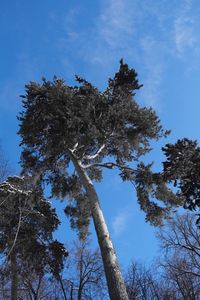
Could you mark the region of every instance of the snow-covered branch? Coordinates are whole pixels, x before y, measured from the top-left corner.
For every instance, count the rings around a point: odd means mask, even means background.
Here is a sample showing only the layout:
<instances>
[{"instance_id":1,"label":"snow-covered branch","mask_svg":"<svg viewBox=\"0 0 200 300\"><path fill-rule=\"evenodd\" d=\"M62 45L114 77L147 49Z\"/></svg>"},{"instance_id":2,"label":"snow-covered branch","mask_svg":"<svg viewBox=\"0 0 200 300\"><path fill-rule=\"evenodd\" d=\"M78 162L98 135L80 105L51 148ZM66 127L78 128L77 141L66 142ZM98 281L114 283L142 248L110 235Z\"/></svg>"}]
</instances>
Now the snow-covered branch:
<instances>
[{"instance_id":1,"label":"snow-covered branch","mask_svg":"<svg viewBox=\"0 0 200 300\"><path fill-rule=\"evenodd\" d=\"M68 149L72 152L70 153L74 153L76 150L78 146L78 142L74 145L73 149Z\"/></svg>"},{"instance_id":2,"label":"snow-covered branch","mask_svg":"<svg viewBox=\"0 0 200 300\"><path fill-rule=\"evenodd\" d=\"M124 165L119 164L111 162L106 162L108 163L94 163L86 165L81 164L81 167L85 169L92 167L102 167L110 169L116 168L128 170L133 171L133 169Z\"/></svg>"},{"instance_id":3,"label":"snow-covered branch","mask_svg":"<svg viewBox=\"0 0 200 300\"><path fill-rule=\"evenodd\" d=\"M103 144L98 150L95 154L91 155L87 155L83 156L83 159L91 160L96 158L102 151L105 147L105 144Z\"/></svg>"}]
</instances>

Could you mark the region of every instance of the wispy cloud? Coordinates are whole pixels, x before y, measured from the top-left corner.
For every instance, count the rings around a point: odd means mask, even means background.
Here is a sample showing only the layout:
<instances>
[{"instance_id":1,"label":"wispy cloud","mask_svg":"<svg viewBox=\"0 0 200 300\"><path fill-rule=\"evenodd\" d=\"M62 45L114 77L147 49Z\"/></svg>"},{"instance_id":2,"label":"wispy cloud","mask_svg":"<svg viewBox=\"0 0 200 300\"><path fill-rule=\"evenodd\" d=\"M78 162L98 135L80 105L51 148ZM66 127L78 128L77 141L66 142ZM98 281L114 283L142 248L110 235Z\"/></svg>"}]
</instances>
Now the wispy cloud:
<instances>
[{"instance_id":1,"label":"wispy cloud","mask_svg":"<svg viewBox=\"0 0 200 300\"><path fill-rule=\"evenodd\" d=\"M133 44L135 35L137 35L137 29L135 25L136 16L134 19L135 1L125 0L102 0L99 12L93 33L93 39L88 45L89 51L86 51L86 59L90 59L91 62L95 65L106 65L108 71L109 71L107 61L112 66L122 57L128 58L129 57L137 56L136 49Z\"/></svg>"},{"instance_id":2,"label":"wispy cloud","mask_svg":"<svg viewBox=\"0 0 200 300\"><path fill-rule=\"evenodd\" d=\"M167 70L168 60L173 59L187 58L188 50L197 55L199 39L197 32L197 24L192 7L194 1L188 0L179 1L173 0L169 1L163 0L161 5L158 1L150 0L145 0L142 2L138 0L99 0L99 9L94 17L88 27L80 27L80 19L85 17L81 8L68 12L64 25L66 35L61 42L61 47L66 49L64 61L69 65L69 60L75 55L87 68L87 76L98 84L105 80L105 76L110 76L116 68L117 63L122 56L130 65L134 66L139 74L139 79L144 84L144 88L141 93L145 105L152 106L156 109L162 109L161 91L164 77Z\"/></svg>"},{"instance_id":3,"label":"wispy cloud","mask_svg":"<svg viewBox=\"0 0 200 300\"><path fill-rule=\"evenodd\" d=\"M129 221L132 216L132 215L129 208L124 208L123 211L122 211L115 217L111 223L112 228L114 236L118 237L119 236L125 232L128 225Z\"/></svg>"},{"instance_id":4,"label":"wispy cloud","mask_svg":"<svg viewBox=\"0 0 200 300\"><path fill-rule=\"evenodd\" d=\"M179 13L175 19L174 24L174 35L176 51L177 53L180 57L184 55L186 50L191 50L189 51L194 52L195 48L197 47L198 41L198 36L199 36L196 30L195 18L193 14L191 14L191 10L192 2L189 0L185 0L183 6L180 10Z\"/></svg>"},{"instance_id":5,"label":"wispy cloud","mask_svg":"<svg viewBox=\"0 0 200 300\"><path fill-rule=\"evenodd\" d=\"M139 74L139 80L144 84L144 88L141 93L141 98L144 105L151 106L157 109L161 109L162 105L160 104L161 94L160 92L166 63L165 54L166 56L166 40L162 35L162 31L164 27L163 23L165 20L161 6L156 6L153 1L141 3L140 1L124 0L111 0L107 1L102 1L102 10L96 24L96 39L94 43L94 48L90 47L90 51L87 51L87 57L95 66L97 65L106 67L109 73L108 65L114 65L122 56L131 65L136 67L137 71ZM152 30L148 23L153 21L156 24Z\"/></svg>"},{"instance_id":6,"label":"wispy cloud","mask_svg":"<svg viewBox=\"0 0 200 300\"><path fill-rule=\"evenodd\" d=\"M159 110L161 109L161 104L159 100L161 99L161 91L160 93L163 78L163 74L165 70L165 64L164 55L165 51L164 46L162 42L157 40L152 36L147 35L140 39L140 47L141 59L143 60L143 64L141 70L143 77L143 81L144 87L142 91L142 98L145 105L151 106Z\"/></svg>"},{"instance_id":7,"label":"wispy cloud","mask_svg":"<svg viewBox=\"0 0 200 300\"><path fill-rule=\"evenodd\" d=\"M193 25L194 23L192 18L186 17L179 17L175 22L175 41L177 50L180 54L184 51L186 47L192 47L196 44L197 40L196 35L195 37Z\"/></svg>"},{"instance_id":8,"label":"wispy cloud","mask_svg":"<svg viewBox=\"0 0 200 300\"><path fill-rule=\"evenodd\" d=\"M106 1L104 5L106 9L100 14L99 21L99 35L109 46L113 48L118 47L124 43L124 40L134 33L134 24L133 20L134 20L132 15L133 5L130 5L129 1L119 0L109 0L111 1Z\"/></svg>"},{"instance_id":9,"label":"wispy cloud","mask_svg":"<svg viewBox=\"0 0 200 300\"><path fill-rule=\"evenodd\" d=\"M76 7L69 10L69 11L65 17L63 23L64 21L64 28L66 32L66 36L65 38L68 42L72 42L77 39L79 38L79 33L77 29L77 27L76 20L78 19L81 12L80 8Z\"/></svg>"}]
</instances>

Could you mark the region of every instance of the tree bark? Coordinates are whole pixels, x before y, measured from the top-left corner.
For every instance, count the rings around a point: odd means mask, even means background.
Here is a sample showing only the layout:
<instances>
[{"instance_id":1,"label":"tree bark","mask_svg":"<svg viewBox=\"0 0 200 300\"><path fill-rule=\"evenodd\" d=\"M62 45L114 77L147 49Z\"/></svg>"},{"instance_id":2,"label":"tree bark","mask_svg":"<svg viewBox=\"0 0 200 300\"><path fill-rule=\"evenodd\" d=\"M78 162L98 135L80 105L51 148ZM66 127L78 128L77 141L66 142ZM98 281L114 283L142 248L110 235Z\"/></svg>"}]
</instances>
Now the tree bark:
<instances>
[{"instance_id":1,"label":"tree bark","mask_svg":"<svg viewBox=\"0 0 200 300\"><path fill-rule=\"evenodd\" d=\"M10 253L11 261L11 300L17 300L18 298L18 272L17 268L16 255L14 251L12 251L11 255Z\"/></svg>"},{"instance_id":2,"label":"tree bark","mask_svg":"<svg viewBox=\"0 0 200 300\"><path fill-rule=\"evenodd\" d=\"M106 223L100 205L99 201L98 196L92 182L84 169L80 165L79 161L74 157L72 153L71 153L70 157L85 189L89 200L94 224L101 252L107 282L109 294L111 300L128 300L128 296L125 284L121 274L114 248L112 243Z\"/></svg>"}]
</instances>

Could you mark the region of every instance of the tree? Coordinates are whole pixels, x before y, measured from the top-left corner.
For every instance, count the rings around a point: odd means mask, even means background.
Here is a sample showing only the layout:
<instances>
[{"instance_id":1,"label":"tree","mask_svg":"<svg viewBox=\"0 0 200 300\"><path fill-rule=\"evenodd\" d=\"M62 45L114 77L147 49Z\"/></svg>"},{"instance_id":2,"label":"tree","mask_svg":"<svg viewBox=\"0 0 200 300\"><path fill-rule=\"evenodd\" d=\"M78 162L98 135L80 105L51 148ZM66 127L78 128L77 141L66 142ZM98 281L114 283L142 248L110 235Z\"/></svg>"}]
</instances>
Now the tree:
<instances>
[{"instance_id":1,"label":"tree","mask_svg":"<svg viewBox=\"0 0 200 300\"><path fill-rule=\"evenodd\" d=\"M99 199L92 181L102 181L102 168L118 168L122 179L135 182L138 189L138 200L142 209L147 213L147 220L157 224L162 217L168 215L170 205L175 203L170 198L169 204L163 196L159 198L162 202L161 206L148 199L141 182L141 174L145 166L141 164L138 170L134 169L132 164L136 164L141 156L150 150L150 141L161 137L167 134L161 127L159 119L151 108L141 108L136 102L134 98L136 90L140 89L135 70L131 69L121 59L119 71L115 74L114 78L109 80L107 90L101 92L85 80L77 76L78 86L69 86L55 76L52 82L43 79L42 85L32 82L26 86L26 93L23 97L23 105L24 109L19 116L20 124L21 145L23 145L23 149L21 161L24 170L35 178L45 181L51 185L53 195L62 198L66 197L70 200L66 212L71 216L73 226L83 229L82 236L84 236L91 216L94 222L103 261L110 297L115 300L128 298L123 279L121 275L115 252L100 205ZM161 186L162 177L157 175L156 184Z\"/></svg>"},{"instance_id":2,"label":"tree","mask_svg":"<svg viewBox=\"0 0 200 300\"><path fill-rule=\"evenodd\" d=\"M200 240L199 229L196 225L196 219L193 214L186 213L182 215L175 214L173 218L167 221L166 225L160 231L158 235L159 241L160 239L161 249L165 251L164 259L161 260L160 263L164 271L163 276L166 282L168 282L170 288L174 291L174 295L176 295L177 299L199 299L200 295Z\"/></svg>"},{"instance_id":3,"label":"tree","mask_svg":"<svg viewBox=\"0 0 200 300\"><path fill-rule=\"evenodd\" d=\"M1 147L0 145L0 182L4 181L8 176L9 174L10 176L10 172L11 172L8 160L6 158L2 148Z\"/></svg>"},{"instance_id":4,"label":"tree","mask_svg":"<svg viewBox=\"0 0 200 300\"><path fill-rule=\"evenodd\" d=\"M18 299L18 287L19 275L27 271L42 275L47 271L55 276L58 276L63 267L63 263L67 253L62 244L52 238L52 233L57 228L59 221L49 202L43 197L40 189L32 189L29 177L22 177L14 176L12 177L8 177L7 181L0 184L0 210L1 214L0 227L0 251L7 259L7 263L5 267L10 270L11 284L11 299L14 300ZM36 294L35 299L38 299Z\"/></svg>"},{"instance_id":5,"label":"tree","mask_svg":"<svg viewBox=\"0 0 200 300\"><path fill-rule=\"evenodd\" d=\"M184 202L184 207L190 210L194 210L199 209L200 205L200 148L197 143L197 141L190 140L186 138L177 141L175 144L168 144L164 147L162 149L167 159L163 163L163 175L166 181L172 183L177 189L177 196L182 199L183 204ZM197 221L198 223L200 220L200 216Z\"/></svg>"},{"instance_id":6,"label":"tree","mask_svg":"<svg viewBox=\"0 0 200 300\"><path fill-rule=\"evenodd\" d=\"M147 268L140 264L132 262L126 274L125 279L126 284L129 297L130 300L140 299L143 300L149 300L151 299L160 300L158 291L158 287L157 283L153 277L151 273Z\"/></svg>"},{"instance_id":7,"label":"tree","mask_svg":"<svg viewBox=\"0 0 200 300\"><path fill-rule=\"evenodd\" d=\"M177 300L176 294L176 290L170 285L169 285L167 279L163 280L163 277L159 274L157 265L153 264L148 268L143 265L138 263L132 262L129 267L127 271L125 276L128 294L130 300L153 300L151 299L160 300ZM156 269L157 273L154 272L154 269Z\"/></svg>"},{"instance_id":8,"label":"tree","mask_svg":"<svg viewBox=\"0 0 200 300\"><path fill-rule=\"evenodd\" d=\"M160 242L160 247L163 255L160 257L148 268L138 263L132 262L126 273L125 280L129 297L130 300L149 300L153 299L160 300L177 300L181 299L196 300L200 298L200 240L199 229L196 225L196 217L191 213L186 213L181 215L175 214L169 219L165 223L159 230L157 236Z\"/></svg>"},{"instance_id":9,"label":"tree","mask_svg":"<svg viewBox=\"0 0 200 300\"><path fill-rule=\"evenodd\" d=\"M27 277L25 278L24 278L20 276L18 286L18 299L29 300L65 300L69 298L64 298L63 292L60 288L60 283L53 277L49 277L49 273L47 276L47 274L42 277L40 275L32 273L26 273ZM0 299L2 300L6 300L10 299L10 278L8 274L8 278L4 278L4 283L1 287L0 292Z\"/></svg>"},{"instance_id":10,"label":"tree","mask_svg":"<svg viewBox=\"0 0 200 300\"><path fill-rule=\"evenodd\" d=\"M105 279L103 267L103 264L100 253L98 249L92 251L89 247L89 243L88 239L84 240L80 240L74 243L74 246L70 249L69 253L68 266L68 275L69 289L70 298L71 300L75 298L79 300L83 299L85 300L100 299L104 299L104 295L106 295L105 283Z\"/></svg>"}]
</instances>

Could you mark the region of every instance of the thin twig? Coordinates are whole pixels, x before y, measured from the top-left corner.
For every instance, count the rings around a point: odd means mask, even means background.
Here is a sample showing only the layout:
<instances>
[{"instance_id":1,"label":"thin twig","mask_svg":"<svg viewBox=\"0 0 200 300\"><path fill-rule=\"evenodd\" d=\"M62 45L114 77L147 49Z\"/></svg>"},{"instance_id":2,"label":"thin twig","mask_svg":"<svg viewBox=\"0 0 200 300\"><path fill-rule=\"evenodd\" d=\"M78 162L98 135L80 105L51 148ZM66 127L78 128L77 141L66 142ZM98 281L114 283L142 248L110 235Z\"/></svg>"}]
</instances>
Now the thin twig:
<instances>
[{"instance_id":1,"label":"thin twig","mask_svg":"<svg viewBox=\"0 0 200 300\"><path fill-rule=\"evenodd\" d=\"M5 200L3 200L0 204L1 207L5 201L7 201L8 196L7 198L6 196Z\"/></svg>"},{"instance_id":2,"label":"thin twig","mask_svg":"<svg viewBox=\"0 0 200 300\"><path fill-rule=\"evenodd\" d=\"M19 211L20 209L19 220L16 233L15 236L12 246L7 256L8 257L9 257L15 246L19 232L21 224L22 215L22 211L20 206Z\"/></svg>"}]
</instances>

